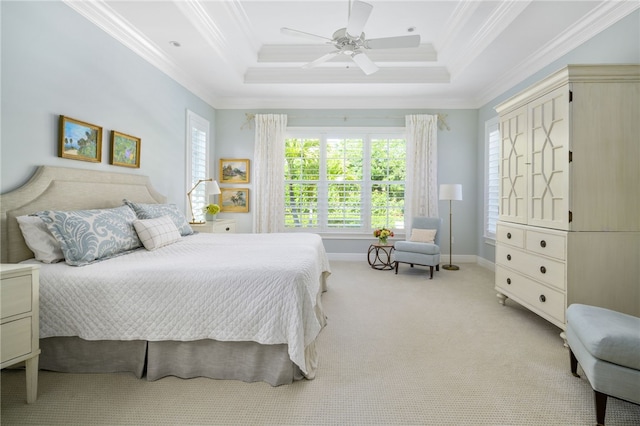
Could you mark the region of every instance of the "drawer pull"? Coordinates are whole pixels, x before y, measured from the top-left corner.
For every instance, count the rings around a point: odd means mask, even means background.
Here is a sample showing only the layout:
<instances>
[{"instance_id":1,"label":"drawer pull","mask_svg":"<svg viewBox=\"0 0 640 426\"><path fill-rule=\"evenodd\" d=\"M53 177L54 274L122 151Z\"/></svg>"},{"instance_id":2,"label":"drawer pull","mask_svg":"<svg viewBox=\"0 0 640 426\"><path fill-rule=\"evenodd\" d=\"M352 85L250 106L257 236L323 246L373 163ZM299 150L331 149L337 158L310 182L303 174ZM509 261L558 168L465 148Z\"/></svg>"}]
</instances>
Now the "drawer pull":
<instances>
[{"instance_id":1,"label":"drawer pull","mask_svg":"<svg viewBox=\"0 0 640 426\"><path fill-rule=\"evenodd\" d=\"M511 256L509 253L507 256L507 260L510 261L511 260Z\"/></svg>"},{"instance_id":2,"label":"drawer pull","mask_svg":"<svg viewBox=\"0 0 640 426\"><path fill-rule=\"evenodd\" d=\"M231 228L227 227L226 226L225 231L229 231L230 229Z\"/></svg>"},{"instance_id":3,"label":"drawer pull","mask_svg":"<svg viewBox=\"0 0 640 426\"><path fill-rule=\"evenodd\" d=\"M511 283L511 279L509 278L508 277L506 281L509 286Z\"/></svg>"},{"instance_id":4,"label":"drawer pull","mask_svg":"<svg viewBox=\"0 0 640 426\"><path fill-rule=\"evenodd\" d=\"M546 242L545 240L541 240L540 242L540 246L544 248L546 247Z\"/></svg>"},{"instance_id":5,"label":"drawer pull","mask_svg":"<svg viewBox=\"0 0 640 426\"><path fill-rule=\"evenodd\" d=\"M544 303L546 300L546 299L545 295L540 295L539 298L540 302Z\"/></svg>"},{"instance_id":6,"label":"drawer pull","mask_svg":"<svg viewBox=\"0 0 640 426\"><path fill-rule=\"evenodd\" d=\"M511 239L511 234L509 231L507 234L507 239Z\"/></svg>"},{"instance_id":7,"label":"drawer pull","mask_svg":"<svg viewBox=\"0 0 640 426\"><path fill-rule=\"evenodd\" d=\"M540 267L540 272L543 274L547 273L546 272L546 268L543 266Z\"/></svg>"}]
</instances>

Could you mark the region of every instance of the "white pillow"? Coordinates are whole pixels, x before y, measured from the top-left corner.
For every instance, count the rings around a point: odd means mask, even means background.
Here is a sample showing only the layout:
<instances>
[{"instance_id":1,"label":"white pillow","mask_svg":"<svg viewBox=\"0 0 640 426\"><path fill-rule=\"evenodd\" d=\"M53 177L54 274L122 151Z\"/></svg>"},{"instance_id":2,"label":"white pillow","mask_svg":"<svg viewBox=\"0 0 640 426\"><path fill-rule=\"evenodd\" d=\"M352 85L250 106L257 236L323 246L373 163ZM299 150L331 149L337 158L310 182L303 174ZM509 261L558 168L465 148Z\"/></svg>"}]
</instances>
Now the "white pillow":
<instances>
[{"instance_id":1,"label":"white pillow","mask_svg":"<svg viewBox=\"0 0 640 426\"><path fill-rule=\"evenodd\" d=\"M55 263L65 260L61 247L61 245L49 230L47 226L40 217L34 216L17 216L17 220L26 244L33 253L36 260L46 263Z\"/></svg>"},{"instance_id":2,"label":"white pillow","mask_svg":"<svg viewBox=\"0 0 640 426\"><path fill-rule=\"evenodd\" d=\"M170 216L164 216L153 219L135 220L133 224L140 239L146 249L151 251L178 241L181 237L180 233L173 220Z\"/></svg>"},{"instance_id":3,"label":"white pillow","mask_svg":"<svg viewBox=\"0 0 640 426\"><path fill-rule=\"evenodd\" d=\"M433 244L437 231L436 229L419 229L417 228L412 230L410 241L414 242L418 242L429 243Z\"/></svg>"}]
</instances>

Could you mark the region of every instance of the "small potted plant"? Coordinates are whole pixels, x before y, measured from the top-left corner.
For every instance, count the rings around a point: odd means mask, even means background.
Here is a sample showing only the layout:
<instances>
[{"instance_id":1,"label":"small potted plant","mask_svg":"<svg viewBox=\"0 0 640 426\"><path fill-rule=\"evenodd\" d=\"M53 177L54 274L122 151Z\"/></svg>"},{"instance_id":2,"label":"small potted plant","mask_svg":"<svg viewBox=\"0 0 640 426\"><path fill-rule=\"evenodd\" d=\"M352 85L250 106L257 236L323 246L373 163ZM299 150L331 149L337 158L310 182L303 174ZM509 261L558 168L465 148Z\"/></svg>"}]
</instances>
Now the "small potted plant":
<instances>
[{"instance_id":1,"label":"small potted plant","mask_svg":"<svg viewBox=\"0 0 640 426\"><path fill-rule=\"evenodd\" d=\"M215 204L209 204L203 208L203 212L206 214L206 220L209 221L214 221L216 220L216 216L220 209L219 205Z\"/></svg>"}]
</instances>

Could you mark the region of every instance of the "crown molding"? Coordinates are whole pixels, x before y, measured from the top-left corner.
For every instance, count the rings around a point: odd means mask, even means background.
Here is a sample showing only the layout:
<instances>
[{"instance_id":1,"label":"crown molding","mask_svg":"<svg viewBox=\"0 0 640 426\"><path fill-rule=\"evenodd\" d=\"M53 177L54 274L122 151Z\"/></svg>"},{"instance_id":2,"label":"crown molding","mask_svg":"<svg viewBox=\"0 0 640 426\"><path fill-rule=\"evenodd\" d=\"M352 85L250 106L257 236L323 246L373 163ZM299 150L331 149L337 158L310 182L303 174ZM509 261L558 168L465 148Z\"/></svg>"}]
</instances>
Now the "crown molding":
<instances>
[{"instance_id":1,"label":"crown molding","mask_svg":"<svg viewBox=\"0 0 640 426\"><path fill-rule=\"evenodd\" d=\"M416 84L439 83L450 83L450 77L445 67L382 67L374 74L366 75L354 64L346 69L342 67L320 67L308 69L297 67L260 68L249 68L244 77L244 83L249 84Z\"/></svg>"},{"instance_id":2,"label":"crown molding","mask_svg":"<svg viewBox=\"0 0 640 426\"><path fill-rule=\"evenodd\" d=\"M476 103L482 106L499 96L579 46L599 33L640 8L640 2L636 1L601 2L598 7L585 16L582 20L562 33L519 64L496 79L494 84L488 85L483 91L478 94Z\"/></svg>"},{"instance_id":3,"label":"crown molding","mask_svg":"<svg viewBox=\"0 0 640 426\"><path fill-rule=\"evenodd\" d=\"M258 63L305 63L310 62L331 51L336 49L331 46L319 44L297 44L295 45L265 45L259 50L257 59ZM383 49L379 50L371 49L364 49L363 51L369 58L375 62L433 62L437 61L437 52L431 43L425 43L416 48L408 49ZM345 55L338 55L330 61L333 62L351 62L351 59Z\"/></svg>"}]
</instances>

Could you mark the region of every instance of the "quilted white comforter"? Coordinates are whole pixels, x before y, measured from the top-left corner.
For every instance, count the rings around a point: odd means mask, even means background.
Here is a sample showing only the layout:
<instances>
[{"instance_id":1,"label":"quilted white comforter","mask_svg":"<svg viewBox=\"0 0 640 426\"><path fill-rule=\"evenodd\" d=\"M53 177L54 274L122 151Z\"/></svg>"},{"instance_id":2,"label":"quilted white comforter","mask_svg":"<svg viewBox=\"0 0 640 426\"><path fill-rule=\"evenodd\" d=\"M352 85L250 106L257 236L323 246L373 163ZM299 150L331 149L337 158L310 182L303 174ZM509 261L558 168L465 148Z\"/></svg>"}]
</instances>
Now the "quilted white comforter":
<instances>
[{"instance_id":1,"label":"quilted white comforter","mask_svg":"<svg viewBox=\"0 0 640 426\"><path fill-rule=\"evenodd\" d=\"M185 237L175 243L153 251L142 249L114 258L82 267L74 267L63 264L40 264L40 337L75 336L88 340L105 340L190 341L204 339L227 341L253 341L264 344L288 344L289 357L306 374L305 349L318 335L324 323L319 294L323 291L324 279L331 272L320 236L313 234L201 234Z\"/></svg>"}]
</instances>

